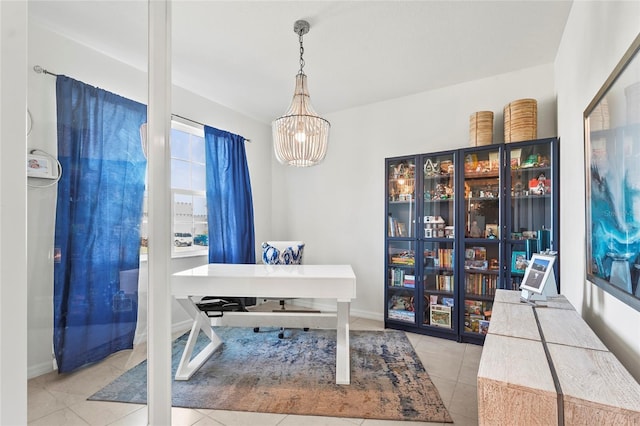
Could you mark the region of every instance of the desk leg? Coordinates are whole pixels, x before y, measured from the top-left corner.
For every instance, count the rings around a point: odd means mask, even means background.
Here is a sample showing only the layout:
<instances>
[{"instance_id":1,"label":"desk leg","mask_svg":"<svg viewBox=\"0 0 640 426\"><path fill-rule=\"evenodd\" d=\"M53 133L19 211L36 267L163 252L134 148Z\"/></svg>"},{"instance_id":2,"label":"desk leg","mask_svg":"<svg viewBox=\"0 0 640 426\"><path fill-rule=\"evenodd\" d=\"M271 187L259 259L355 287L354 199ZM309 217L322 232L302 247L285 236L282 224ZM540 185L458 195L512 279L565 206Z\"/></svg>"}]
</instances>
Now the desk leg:
<instances>
[{"instance_id":1,"label":"desk leg","mask_svg":"<svg viewBox=\"0 0 640 426\"><path fill-rule=\"evenodd\" d=\"M337 322L336 367L336 384L350 384L350 353L349 332L350 302L337 301Z\"/></svg>"},{"instance_id":2,"label":"desk leg","mask_svg":"<svg viewBox=\"0 0 640 426\"><path fill-rule=\"evenodd\" d=\"M194 320L190 333L179 364L176 371L175 380L188 380L207 360L222 343L221 339L217 335L211 327L210 319L201 311L197 307L190 298L185 299L176 299L181 305ZM210 343L204 348L192 359L191 358L200 330L209 338Z\"/></svg>"}]
</instances>

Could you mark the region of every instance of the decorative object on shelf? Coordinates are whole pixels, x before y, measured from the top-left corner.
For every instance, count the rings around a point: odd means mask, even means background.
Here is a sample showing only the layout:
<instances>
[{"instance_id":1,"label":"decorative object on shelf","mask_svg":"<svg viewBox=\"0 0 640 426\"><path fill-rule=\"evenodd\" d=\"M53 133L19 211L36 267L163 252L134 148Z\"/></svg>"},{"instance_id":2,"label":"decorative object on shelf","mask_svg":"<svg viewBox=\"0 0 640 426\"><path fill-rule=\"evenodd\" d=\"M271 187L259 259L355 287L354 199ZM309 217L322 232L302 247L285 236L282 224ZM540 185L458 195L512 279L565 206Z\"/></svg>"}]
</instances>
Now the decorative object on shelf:
<instances>
[{"instance_id":1,"label":"decorative object on shelf","mask_svg":"<svg viewBox=\"0 0 640 426\"><path fill-rule=\"evenodd\" d=\"M526 259L531 259L533 254L540 252L539 247L539 241L536 239L526 239L525 242L526 255Z\"/></svg>"},{"instance_id":2,"label":"decorative object on shelf","mask_svg":"<svg viewBox=\"0 0 640 426\"><path fill-rule=\"evenodd\" d=\"M632 270L640 252L640 209L632 207L640 205L640 170L637 166L640 162L640 53L640 38L639 34L584 112L586 220L587 259L585 263L587 279L640 312L640 293L638 289L633 290Z\"/></svg>"},{"instance_id":3,"label":"decorative object on shelf","mask_svg":"<svg viewBox=\"0 0 640 426\"><path fill-rule=\"evenodd\" d=\"M425 176L430 176L428 177L439 175L440 173L440 167L438 163L436 162L432 162L431 159L427 159L424 165L424 168Z\"/></svg>"},{"instance_id":4,"label":"decorative object on shelf","mask_svg":"<svg viewBox=\"0 0 640 426\"><path fill-rule=\"evenodd\" d=\"M470 116L469 133L469 141L471 146L483 146L492 144L493 140L493 125L494 113L491 111L481 111L475 112Z\"/></svg>"},{"instance_id":5,"label":"decorative object on shelf","mask_svg":"<svg viewBox=\"0 0 640 426\"><path fill-rule=\"evenodd\" d=\"M540 195L544 195L550 193L550 182L546 178L544 173L541 173L538 177L530 180L529 185L529 194Z\"/></svg>"},{"instance_id":6,"label":"decorative object on shelf","mask_svg":"<svg viewBox=\"0 0 640 426\"><path fill-rule=\"evenodd\" d=\"M481 238L482 236L482 232L479 226L478 227L478 222L474 220L471 224L469 231L469 236L472 238Z\"/></svg>"},{"instance_id":7,"label":"decorative object on shelf","mask_svg":"<svg viewBox=\"0 0 640 426\"><path fill-rule=\"evenodd\" d=\"M537 247L538 253L542 253L551 248L551 230L542 228L544 229L539 230L537 234L538 239L537 240Z\"/></svg>"},{"instance_id":8,"label":"decorative object on shelf","mask_svg":"<svg viewBox=\"0 0 640 426\"><path fill-rule=\"evenodd\" d=\"M330 123L316 113L311 105L307 85L307 77L303 70L305 63L303 57L304 52L303 41L303 36L309 32L310 24L303 20L297 20L294 25L294 32L298 34L300 47L300 68L296 78L294 94L291 104L283 116L273 121L272 128L275 154L280 163L298 167L304 167L316 165L324 159L326 154L330 127Z\"/></svg>"},{"instance_id":9,"label":"decorative object on shelf","mask_svg":"<svg viewBox=\"0 0 640 426\"><path fill-rule=\"evenodd\" d=\"M504 107L504 138L506 143L520 141L533 140L537 138L537 100L526 98L513 101Z\"/></svg>"},{"instance_id":10,"label":"decorative object on shelf","mask_svg":"<svg viewBox=\"0 0 640 426\"><path fill-rule=\"evenodd\" d=\"M454 172L454 166L452 161L450 160L444 160L440 162L440 170L441 174L453 174Z\"/></svg>"}]
</instances>

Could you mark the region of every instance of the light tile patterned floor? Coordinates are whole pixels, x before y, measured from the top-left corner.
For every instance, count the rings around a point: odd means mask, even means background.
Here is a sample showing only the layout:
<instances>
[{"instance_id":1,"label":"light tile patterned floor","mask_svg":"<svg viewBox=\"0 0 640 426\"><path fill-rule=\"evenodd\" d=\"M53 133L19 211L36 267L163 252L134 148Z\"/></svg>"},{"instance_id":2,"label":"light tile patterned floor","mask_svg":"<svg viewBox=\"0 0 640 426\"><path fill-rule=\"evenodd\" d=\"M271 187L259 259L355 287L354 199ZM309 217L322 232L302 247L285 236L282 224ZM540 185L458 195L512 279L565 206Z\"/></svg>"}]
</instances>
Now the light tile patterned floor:
<instances>
[{"instance_id":1,"label":"light tile patterned floor","mask_svg":"<svg viewBox=\"0 0 640 426\"><path fill-rule=\"evenodd\" d=\"M30 380L28 384L28 422L32 426L82 425L100 426L104 425L137 426L147 425L147 406L132 404L89 401L85 399L146 357L146 348L142 345L131 351L123 351L94 366L61 378L54 372ZM456 425L477 425L477 405L476 378L482 347L410 333L406 333L440 393ZM360 419L251 413L213 410L172 408L172 425L189 426L239 426L243 425L262 426L312 426L316 425L337 426L387 426L398 424L405 426L426 425L435 423L381 421ZM384 325L380 322L353 317L351 324L352 330L382 330Z\"/></svg>"}]
</instances>

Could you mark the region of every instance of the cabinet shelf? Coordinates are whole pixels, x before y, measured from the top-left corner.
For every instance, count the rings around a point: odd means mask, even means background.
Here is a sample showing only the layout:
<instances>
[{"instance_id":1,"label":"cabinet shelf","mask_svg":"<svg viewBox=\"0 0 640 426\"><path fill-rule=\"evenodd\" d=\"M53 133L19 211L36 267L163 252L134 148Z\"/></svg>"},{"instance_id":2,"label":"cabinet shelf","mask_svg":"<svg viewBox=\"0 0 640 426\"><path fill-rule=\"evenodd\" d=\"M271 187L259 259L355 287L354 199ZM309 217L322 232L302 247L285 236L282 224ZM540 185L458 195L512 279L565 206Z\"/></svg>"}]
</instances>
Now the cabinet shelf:
<instances>
[{"instance_id":1,"label":"cabinet shelf","mask_svg":"<svg viewBox=\"0 0 640 426\"><path fill-rule=\"evenodd\" d=\"M527 195L511 196L512 201L522 201L539 200L543 200L547 201L551 198L551 194L547 194L539 195L533 194L535 195Z\"/></svg>"},{"instance_id":2,"label":"cabinet shelf","mask_svg":"<svg viewBox=\"0 0 640 426\"><path fill-rule=\"evenodd\" d=\"M387 286L389 290L396 290L407 291L411 291L415 290L415 286L413 287L406 286L400 285L390 285L390 284Z\"/></svg>"},{"instance_id":3,"label":"cabinet shelf","mask_svg":"<svg viewBox=\"0 0 640 426\"><path fill-rule=\"evenodd\" d=\"M495 201L496 203L499 202L500 198L499 196L494 196L496 197L471 197L465 198L465 200L470 201Z\"/></svg>"},{"instance_id":4,"label":"cabinet shelf","mask_svg":"<svg viewBox=\"0 0 640 426\"><path fill-rule=\"evenodd\" d=\"M453 268L443 267L435 267L425 266L423 269L424 271L429 273L430 274L437 274L441 272L446 272L453 273L454 269ZM443 274L441 275L445 275L447 274Z\"/></svg>"},{"instance_id":5,"label":"cabinet shelf","mask_svg":"<svg viewBox=\"0 0 640 426\"><path fill-rule=\"evenodd\" d=\"M406 205L415 203L415 200L402 200L398 201L394 200L395 201L389 201L390 204Z\"/></svg>"},{"instance_id":6,"label":"cabinet shelf","mask_svg":"<svg viewBox=\"0 0 640 426\"><path fill-rule=\"evenodd\" d=\"M464 293L465 299L470 300L481 301L492 302L494 297L493 295L486 295L471 293L466 292Z\"/></svg>"},{"instance_id":7,"label":"cabinet shelf","mask_svg":"<svg viewBox=\"0 0 640 426\"><path fill-rule=\"evenodd\" d=\"M474 179L490 179L494 180L499 177L499 171L491 171L489 172L465 172L464 176L465 180Z\"/></svg>"},{"instance_id":8,"label":"cabinet shelf","mask_svg":"<svg viewBox=\"0 0 640 426\"><path fill-rule=\"evenodd\" d=\"M424 203L434 203L449 202L454 201L453 197L449 197L451 198L432 198L426 199L425 198Z\"/></svg>"},{"instance_id":9,"label":"cabinet shelf","mask_svg":"<svg viewBox=\"0 0 640 426\"><path fill-rule=\"evenodd\" d=\"M511 168L510 170L512 175L515 174L519 173L538 174L542 172L546 172L551 171L551 168L546 166L542 166L544 167L527 167Z\"/></svg>"},{"instance_id":10,"label":"cabinet shelf","mask_svg":"<svg viewBox=\"0 0 640 426\"><path fill-rule=\"evenodd\" d=\"M447 180L452 179L454 175L449 173L443 173L445 174L433 175L428 175L424 176L424 180Z\"/></svg>"}]
</instances>

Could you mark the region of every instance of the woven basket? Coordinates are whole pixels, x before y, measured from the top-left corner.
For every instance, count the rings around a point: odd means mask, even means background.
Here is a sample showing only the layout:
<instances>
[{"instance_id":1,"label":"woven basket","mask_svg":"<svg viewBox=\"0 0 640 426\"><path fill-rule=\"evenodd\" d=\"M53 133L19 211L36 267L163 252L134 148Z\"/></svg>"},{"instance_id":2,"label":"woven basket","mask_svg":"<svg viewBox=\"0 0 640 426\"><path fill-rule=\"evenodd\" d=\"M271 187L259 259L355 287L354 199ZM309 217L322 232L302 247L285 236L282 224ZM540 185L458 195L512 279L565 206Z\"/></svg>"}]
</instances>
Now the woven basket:
<instances>
[{"instance_id":1,"label":"woven basket","mask_svg":"<svg viewBox=\"0 0 640 426\"><path fill-rule=\"evenodd\" d=\"M480 146L493 144L493 125L494 113L491 111L480 111L471 114L469 128L469 141L471 146Z\"/></svg>"},{"instance_id":2,"label":"woven basket","mask_svg":"<svg viewBox=\"0 0 640 426\"><path fill-rule=\"evenodd\" d=\"M504 134L505 142L512 142L532 140L537 138L537 101L534 99L520 99L507 104L504 108Z\"/></svg>"}]
</instances>

